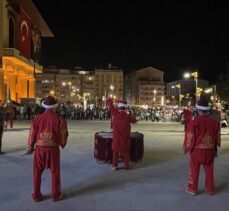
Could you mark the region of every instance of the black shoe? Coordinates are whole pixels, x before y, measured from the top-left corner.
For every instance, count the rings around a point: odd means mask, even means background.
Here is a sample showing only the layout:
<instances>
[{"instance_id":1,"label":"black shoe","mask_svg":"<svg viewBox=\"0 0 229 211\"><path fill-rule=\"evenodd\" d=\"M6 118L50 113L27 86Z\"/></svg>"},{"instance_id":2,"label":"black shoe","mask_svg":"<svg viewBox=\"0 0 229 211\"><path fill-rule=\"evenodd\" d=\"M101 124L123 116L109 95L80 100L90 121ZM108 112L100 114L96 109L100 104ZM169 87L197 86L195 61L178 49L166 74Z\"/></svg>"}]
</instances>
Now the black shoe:
<instances>
[{"instance_id":1,"label":"black shoe","mask_svg":"<svg viewBox=\"0 0 229 211\"><path fill-rule=\"evenodd\" d=\"M0 154L5 154L5 152L1 151L0 150Z\"/></svg>"}]
</instances>

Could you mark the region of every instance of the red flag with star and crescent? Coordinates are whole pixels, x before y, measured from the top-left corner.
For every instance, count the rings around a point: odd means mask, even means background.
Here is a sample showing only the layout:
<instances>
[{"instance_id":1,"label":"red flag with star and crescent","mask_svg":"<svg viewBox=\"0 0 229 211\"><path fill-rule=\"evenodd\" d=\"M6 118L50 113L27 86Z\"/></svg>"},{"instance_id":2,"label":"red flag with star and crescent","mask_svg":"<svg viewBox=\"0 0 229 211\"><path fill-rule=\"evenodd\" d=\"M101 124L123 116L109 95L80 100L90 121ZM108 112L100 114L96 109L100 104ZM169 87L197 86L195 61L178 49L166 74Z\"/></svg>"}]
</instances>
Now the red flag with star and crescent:
<instances>
[{"instance_id":1,"label":"red flag with star and crescent","mask_svg":"<svg viewBox=\"0 0 229 211\"><path fill-rule=\"evenodd\" d=\"M25 57L29 59L31 58L31 24L31 18L29 16L21 6L20 9L20 22L19 27L20 25L19 32L20 30L19 45L21 54Z\"/></svg>"}]
</instances>

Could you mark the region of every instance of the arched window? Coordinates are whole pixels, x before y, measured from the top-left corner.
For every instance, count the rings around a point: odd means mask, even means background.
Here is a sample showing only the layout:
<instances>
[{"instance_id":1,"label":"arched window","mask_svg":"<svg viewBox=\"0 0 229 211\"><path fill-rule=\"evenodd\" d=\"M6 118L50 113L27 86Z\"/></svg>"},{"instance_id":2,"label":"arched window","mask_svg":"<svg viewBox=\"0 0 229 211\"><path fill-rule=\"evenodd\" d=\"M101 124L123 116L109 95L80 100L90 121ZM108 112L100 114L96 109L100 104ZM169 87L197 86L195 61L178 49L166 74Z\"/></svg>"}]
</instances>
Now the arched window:
<instances>
[{"instance_id":1,"label":"arched window","mask_svg":"<svg viewBox=\"0 0 229 211\"><path fill-rule=\"evenodd\" d=\"M14 18L11 16L9 16L9 48L14 48L15 46L15 41L14 43L15 39L14 39L15 37L15 29Z\"/></svg>"}]
</instances>

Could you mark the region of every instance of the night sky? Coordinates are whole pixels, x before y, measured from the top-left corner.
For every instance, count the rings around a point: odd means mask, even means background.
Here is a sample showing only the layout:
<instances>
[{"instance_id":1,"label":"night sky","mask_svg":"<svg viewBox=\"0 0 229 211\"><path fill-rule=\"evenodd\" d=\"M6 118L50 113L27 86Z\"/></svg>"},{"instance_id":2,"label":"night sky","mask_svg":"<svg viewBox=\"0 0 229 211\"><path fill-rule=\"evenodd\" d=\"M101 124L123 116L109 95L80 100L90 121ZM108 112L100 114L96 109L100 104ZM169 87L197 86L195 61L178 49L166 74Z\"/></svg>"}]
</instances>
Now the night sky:
<instances>
[{"instance_id":1,"label":"night sky","mask_svg":"<svg viewBox=\"0 0 229 211\"><path fill-rule=\"evenodd\" d=\"M188 69L193 70L198 67L200 77L215 83L219 74L227 72L229 57L229 17L228 7L220 1L145 1L135 1L83 0L79 1L61 0L34 0L34 2L51 29L55 36L54 38L45 38L42 42L42 62L43 66L54 65L65 68L72 68L80 65L92 69L101 65L104 66L110 63L122 67L127 72L148 66L152 66L165 72L165 80L167 82L181 78L184 71Z\"/></svg>"}]
</instances>

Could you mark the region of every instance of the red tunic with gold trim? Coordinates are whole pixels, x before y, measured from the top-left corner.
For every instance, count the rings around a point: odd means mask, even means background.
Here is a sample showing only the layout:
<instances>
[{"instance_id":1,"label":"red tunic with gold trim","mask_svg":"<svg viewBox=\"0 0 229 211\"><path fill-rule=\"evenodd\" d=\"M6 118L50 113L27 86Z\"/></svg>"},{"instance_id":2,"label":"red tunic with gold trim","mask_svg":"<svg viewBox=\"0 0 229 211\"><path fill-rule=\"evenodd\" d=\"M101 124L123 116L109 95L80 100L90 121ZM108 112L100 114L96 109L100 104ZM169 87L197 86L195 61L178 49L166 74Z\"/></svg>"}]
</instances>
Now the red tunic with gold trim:
<instances>
[{"instance_id":1,"label":"red tunic with gold trim","mask_svg":"<svg viewBox=\"0 0 229 211\"><path fill-rule=\"evenodd\" d=\"M44 169L50 168L52 177L52 198L55 199L59 196L61 191L60 180L60 153L59 146L64 148L67 142L68 133L66 120L57 115L53 110L49 109L45 111L45 112L33 119L29 137L28 142L28 148L31 152L34 147L35 147L34 159L33 166L34 184L34 188L33 199L37 199L41 198L40 186L41 184L41 176Z\"/></svg>"},{"instance_id":2,"label":"red tunic with gold trim","mask_svg":"<svg viewBox=\"0 0 229 211\"><path fill-rule=\"evenodd\" d=\"M113 136L112 146L112 150L116 152L120 152L123 155L129 154L130 152L130 143L131 123L135 123L136 122L136 118L126 113L125 111L114 108L112 100L108 98L106 102L107 106L108 106L111 113L112 122Z\"/></svg>"},{"instance_id":3,"label":"red tunic with gold trim","mask_svg":"<svg viewBox=\"0 0 229 211\"><path fill-rule=\"evenodd\" d=\"M33 119L28 142L28 147L33 147L35 143L36 145L37 146L48 147L61 146L63 149L65 146L67 141L68 133L66 120L61 117L55 113L55 112L50 109L49 109L45 111L45 112Z\"/></svg>"},{"instance_id":4,"label":"red tunic with gold trim","mask_svg":"<svg viewBox=\"0 0 229 211\"><path fill-rule=\"evenodd\" d=\"M206 177L205 178L205 185L209 193L215 192L213 171L214 167L214 158L216 151L218 145L219 148L221 144L220 133L220 126L219 122L211 118L206 115L199 115L199 117L191 121L188 126L185 133L184 147L184 151L190 153L190 169L188 189L192 192L197 192L198 186L198 182L200 165L203 165L205 172Z\"/></svg>"}]
</instances>

